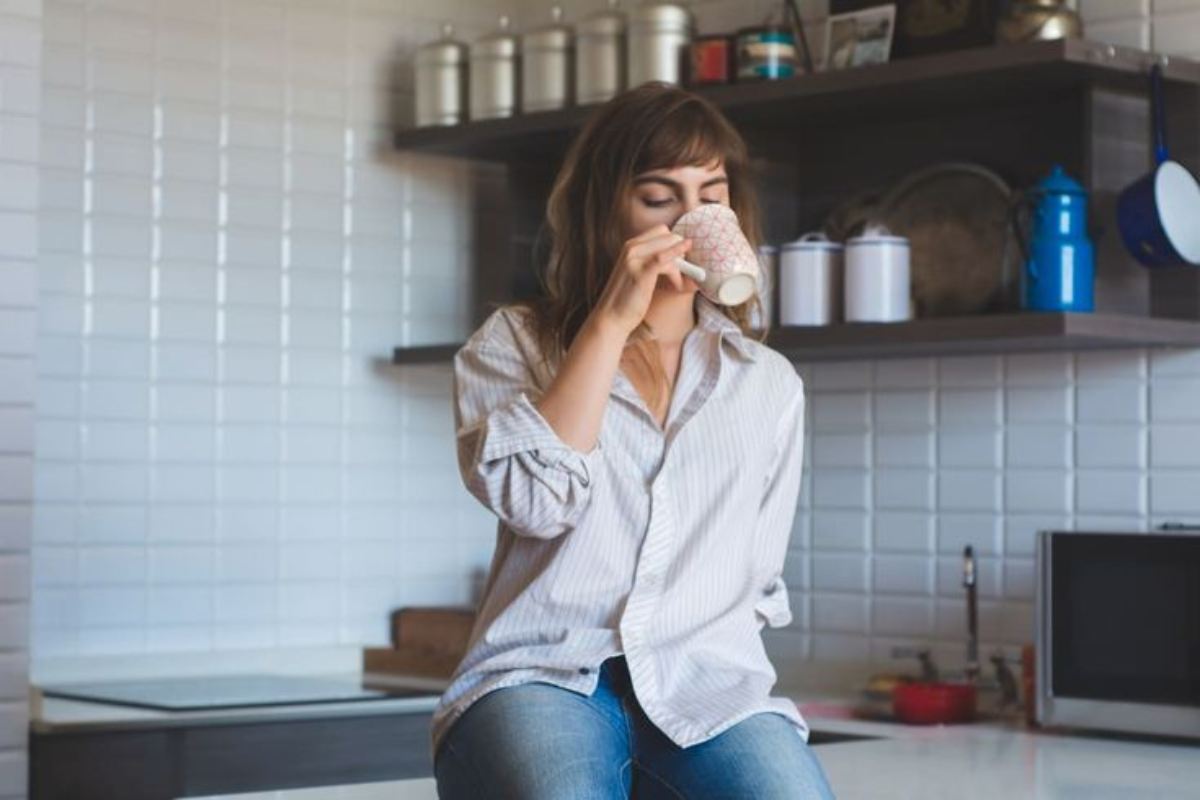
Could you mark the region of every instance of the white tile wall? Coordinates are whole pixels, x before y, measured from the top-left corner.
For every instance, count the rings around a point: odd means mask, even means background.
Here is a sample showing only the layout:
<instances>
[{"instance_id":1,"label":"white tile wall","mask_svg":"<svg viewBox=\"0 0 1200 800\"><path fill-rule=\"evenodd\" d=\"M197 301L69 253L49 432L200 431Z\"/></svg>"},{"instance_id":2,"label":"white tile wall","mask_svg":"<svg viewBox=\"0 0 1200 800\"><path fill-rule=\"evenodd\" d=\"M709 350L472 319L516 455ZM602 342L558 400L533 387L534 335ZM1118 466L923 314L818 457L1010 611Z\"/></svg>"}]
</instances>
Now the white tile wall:
<instances>
[{"instance_id":1,"label":"white tile wall","mask_svg":"<svg viewBox=\"0 0 1200 800\"><path fill-rule=\"evenodd\" d=\"M27 687L30 662L31 539L34 491L34 449L38 440L35 409L38 284L37 262L39 185L40 181L38 127L42 57L42 3L38 0L0 3L0 799L26 797L28 705Z\"/></svg>"},{"instance_id":2,"label":"white tile wall","mask_svg":"<svg viewBox=\"0 0 1200 800\"><path fill-rule=\"evenodd\" d=\"M1032 635L1033 537L1038 529L1073 527L1143 530L1172 518L1200 522L1200 423L1193 409L1200 407L1200 360L1193 351L1133 351L876 363L869 385L849 393L840 381L809 380L813 491L802 494L795 530L812 527L811 547L796 537L790 557L804 574L800 602L812 602L811 624L796 623L784 648L820 659L862 653L885 659L896 642L932 642L948 664L961 657L962 622L959 553L967 543L978 553L981 595L992 598L980 622L985 646L1018 646ZM859 512L858 465L873 455L871 504ZM826 364L799 367L811 377L834 375ZM929 597L945 597L935 610Z\"/></svg>"},{"instance_id":3,"label":"white tile wall","mask_svg":"<svg viewBox=\"0 0 1200 800\"><path fill-rule=\"evenodd\" d=\"M808 444L812 451L813 490L802 494L788 573L803 573L798 602L813 604L811 619L768 641L775 654L828 659L863 657L886 658L893 643L931 643L948 664L961 661L963 621L958 554L970 542L980 556L980 594L992 598L980 611L984 647L1018 645L1032 636L1033 534L1043 528L1145 529L1168 520L1200 521L1200 359L1195 351L1110 351L1090 353L881 361L871 371L860 365L800 365L810 392ZM1079 0L1090 38L1196 57L1200 52L1200 0ZM872 460L870 506L858 513L844 507L858 496L849 477L865 456ZM698 3L701 20L712 8L730 9L732 2ZM811 546L799 533L812 527ZM945 598L930 607L928 595Z\"/></svg>"},{"instance_id":4,"label":"white tile wall","mask_svg":"<svg viewBox=\"0 0 1200 800\"><path fill-rule=\"evenodd\" d=\"M494 529L478 515L459 511L470 503L453 465L448 365L396 369L385 364L393 345L462 339L468 331L472 234L463 220L483 202L471 165L391 152L390 134L411 119L413 49L450 18L465 39L480 33L503 5L497 2L405 3L376 0L149 0L133 3L51 0L29 27L44 38L44 75L4 65L5 151L29 150L0 168L0 225L9 255L38 263L43 278L35 307L31 283L23 310L0 315L0 340L37 344L43 355L37 375L0 383L25 387L24 415L37 395L36 425L21 418L20 398L1 397L0 429L37 450L33 523L34 653L38 659L118 653L384 642L387 610L405 603L468 602L479 570L487 566ZM23 224L39 206L24 189L45 181L37 224ZM22 460L0 453L0 476L19 473ZM22 118L42 101L41 126ZM0 54L23 54L6 34Z\"/></svg>"},{"instance_id":5,"label":"white tile wall","mask_svg":"<svg viewBox=\"0 0 1200 800\"><path fill-rule=\"evenodd\" d=\"M471 168L449 161L392 154L387 138L411 113L411 50L449 16L469 40L504 10L536 23L545 6L532 0L397 4L388 0L148 0L132 3L23 0L1 4L0 227L6 290L0 337L13 352L0 359L0 470L14 478L0 503L0 556L7 571L33 584L33 648L37 657L383 641L385 611L399 603L466 601L491 553L493 523L459 487L452 458L447 366L394 369L380 364L394 345L462 337L473 241L462 220L475 201ZM1033 531L1075 525L1127 527L1198 516L1200 361L1193 353L1134 353L946 358L802 367L810 387L808 471L788 566L797 625L771 640L776 652L824 659L882 657L895 642L933 641L948 658L958 656L962 615L956 554L968 542L979 552L985 644L1017 645L1029 635ZM1092 37L1198 54L1200 1L1080 2ZM703 31L728 29L759 20L773 3L702 0L694 5ZM22 610L0 616L1 674L24 675L25 624ZM23 754L0 750L0 795L21 789ZM818 45L826 1L802 3ZM20 677L0 682L0 709L24 691ZM601 4L568 2L569 18ZM21 566L32 527L33 566ZM0 608L24 609L10 590ZM36 378L28 357L37 341Z\"/></svg>"}]
</instances>

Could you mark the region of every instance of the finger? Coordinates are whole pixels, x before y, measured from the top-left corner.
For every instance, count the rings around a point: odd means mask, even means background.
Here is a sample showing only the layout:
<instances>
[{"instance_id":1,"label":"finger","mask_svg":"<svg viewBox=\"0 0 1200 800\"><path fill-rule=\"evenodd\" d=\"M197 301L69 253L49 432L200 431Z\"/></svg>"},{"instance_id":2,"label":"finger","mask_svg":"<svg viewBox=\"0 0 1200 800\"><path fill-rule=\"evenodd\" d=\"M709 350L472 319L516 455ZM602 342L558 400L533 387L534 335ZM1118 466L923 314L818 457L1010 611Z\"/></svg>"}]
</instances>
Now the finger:
<instances>
[{"instance_id":1,"label":"finger","mask_svg":"<svg viewBox=\"0 0 1200 800\"><path fill-rule=\"evenodd\" d=\"M667 233L645 241L633 246L629 251L628 255L631 260L638 261L647 261L663 250L675 246L684 241L683 237L673 233Z\"/></svg>"},{"instance_id":2,"label":"finger","mask_svg":"<svg viewBox=\"0 0 1200 800\"><path fill-rule=\"evenodd\" d=\"M678 289L682 289L682 274L679 268L678 261L691 247L691 240L685 240L673 246L660 251L653 256L647 263L645 272L652 275L665 274Z\"/></svg>"},{"instance_id":3,"label":"finger","mask_svg":"<svg viewBox=\"0 0 1200 800\"><path fill-rule=\"evenodd\" d=\"M670 233L670 229L664 224L658 224L629 239L626 244L632 244L658 237Z\"/></svg>"},{"instance_id":4,"label":"finger","mask_svg":"<svg viewBox=\"0 0 1200 800\"><path fill-rule=\"evenodd\" d=\"M670 266L675 264L676 260L689 250L691 245L690 240L682 240L657 250L646 258L645 263L648 268L656 270L660 266L665 265Z\"/></svg>"}]
</instances>

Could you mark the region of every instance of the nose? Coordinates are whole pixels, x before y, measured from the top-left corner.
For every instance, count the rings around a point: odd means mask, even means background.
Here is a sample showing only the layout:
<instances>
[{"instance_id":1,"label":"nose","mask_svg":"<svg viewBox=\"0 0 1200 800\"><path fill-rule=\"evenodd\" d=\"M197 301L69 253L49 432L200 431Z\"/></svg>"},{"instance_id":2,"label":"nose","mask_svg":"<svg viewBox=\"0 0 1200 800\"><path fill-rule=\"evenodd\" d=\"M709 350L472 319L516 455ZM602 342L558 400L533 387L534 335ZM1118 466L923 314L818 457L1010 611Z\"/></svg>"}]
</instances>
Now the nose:
<instances>
[{"instance_id":1,"label":"nose","mask_svg":"<svg viewBox=\"0 0 1200 800\"><path fill-rule=\"evenodd\" d=\"M684 195L682 204L683 212L680 216L690 212L701 205L701 201L699 196L689 192Z\"/></svg>"}]
</instances>

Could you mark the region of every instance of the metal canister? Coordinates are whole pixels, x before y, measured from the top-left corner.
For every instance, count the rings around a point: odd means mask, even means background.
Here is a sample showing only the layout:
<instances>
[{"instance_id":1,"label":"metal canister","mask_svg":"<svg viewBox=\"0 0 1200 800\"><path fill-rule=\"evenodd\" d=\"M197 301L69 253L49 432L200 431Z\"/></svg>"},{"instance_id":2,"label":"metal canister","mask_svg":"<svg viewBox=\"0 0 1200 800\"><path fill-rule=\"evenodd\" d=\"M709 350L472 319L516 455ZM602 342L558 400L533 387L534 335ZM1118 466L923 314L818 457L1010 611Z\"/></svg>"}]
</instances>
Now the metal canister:
<instances>
[{"instance_id":1,"label":"metal canister","mask_svg":"<svg viewBox=\"0 0 1200 800\"><path fill-rule=\"evenodd\" d=\"M467 61L468 49L465 44L453 38L453 26L447 24L442 27L442 38L418 47L415 66L416 122L418 126L454 125L465 121L467 97Z\"/></svg>"},{"instance_id":2,"label":"metal canister","mask_svg":"<svg viewBox=\"0 0 1200 800\"><path fill-rule=\"evenodd\" d=\"M687 47L693 35L694 23L692 13L683 6L670 3L647 3L631 11L628 38L628 86L633 87L649 81L661 81L681 84Z\"/></svg>"},{"instance_id":3,"label":"metal canister","mask_svg":"<svg viewBox=\"0 0 1200 800\"><path fill-rule=\"evenodd\" d=\"M621 92L625 88L626 52L626 15L617 9L618 0L608 0L608 9L595 13L578 23L576 30L575 71L575 97L579 104L599 103L606 101Z\"/></svg>"},{"instance_id":4,"label":"metal canister","mask_svg":"<svg viewBox=\"0 0 1200 800\"><path fill-rule=\"evenodd\" d=\"M498 30L481 37L472 44L470 52L470 114L472 121L513 116L518 106L519 68L518 41L516 36L510 29L510 19L506 16L500 16Z\"/></svg>"},{"instance_id":5,"label":"metal canister","mask_svg":"<svg viewBox=\"0 0 1200 800\"><path fill-rule=\"evenodd\" d=\"M798 61L792 32L780 27L761 26L740 29L737 34L737 77L738 81L785 78L791 77L796 73Z\"/></svg>"},{"instance_id":6,"label":"metal canister","mask_svg":"<svg viewBox=\"0 0 1200 800\"><path fill-rule=\"evenodd\" d=\"M553 22L525 33L521 38L521 49L523 62L522 75L522 110L528 112L557 109L571 105L573 90L573 33L570 27L562 23L562 9L558 5L552 8Z\"/></svg>"}]
</instances>

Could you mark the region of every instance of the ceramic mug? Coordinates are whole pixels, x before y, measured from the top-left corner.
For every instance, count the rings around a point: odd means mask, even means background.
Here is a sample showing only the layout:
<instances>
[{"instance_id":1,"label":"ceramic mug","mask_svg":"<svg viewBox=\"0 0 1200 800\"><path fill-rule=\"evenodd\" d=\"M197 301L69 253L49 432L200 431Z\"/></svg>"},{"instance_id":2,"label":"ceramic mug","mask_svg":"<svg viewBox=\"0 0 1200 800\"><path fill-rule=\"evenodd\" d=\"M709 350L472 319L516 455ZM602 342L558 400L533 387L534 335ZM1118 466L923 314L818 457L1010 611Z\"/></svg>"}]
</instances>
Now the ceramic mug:
<instances>
[{"instance_id":1,"label":"ceramic mug","mask_svg":"<svg viewBox=\"0 0 1200 800\"><path fill-rule=\"evenodd\" d=\"M738 305L749 299L760 287L760 272L758 256L744 234L734 211L727 206L719 204L704 204L678 218L672 232L693 241L687 260L680 259L680 268L683 273L697 282L700 292L715 303L726 305Z\"/></svg>"}]
</instances>

